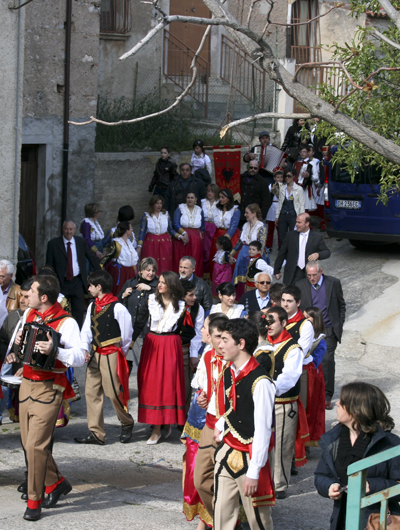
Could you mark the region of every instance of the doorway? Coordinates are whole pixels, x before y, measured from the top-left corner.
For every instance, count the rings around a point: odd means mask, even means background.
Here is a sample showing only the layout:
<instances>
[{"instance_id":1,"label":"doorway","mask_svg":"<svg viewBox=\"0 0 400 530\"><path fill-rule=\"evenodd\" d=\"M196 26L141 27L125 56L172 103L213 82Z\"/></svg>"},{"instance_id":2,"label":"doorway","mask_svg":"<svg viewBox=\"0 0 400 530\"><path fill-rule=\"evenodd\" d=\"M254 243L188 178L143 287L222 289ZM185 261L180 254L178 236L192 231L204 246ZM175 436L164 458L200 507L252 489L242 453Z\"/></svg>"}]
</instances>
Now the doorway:
<instances>
[{"instance_id":1,"label":"doorway","mask_svg":"<svg viewBox=\"0 0 400 530\"><path fill-rule=\"evenodd\" d=\"M22 145L21 152L21 171L20 196L19 231L34 254L36 247L36 233L37 211L38 172L38 155L39 145Z\"/></svg>"}]
</instances>

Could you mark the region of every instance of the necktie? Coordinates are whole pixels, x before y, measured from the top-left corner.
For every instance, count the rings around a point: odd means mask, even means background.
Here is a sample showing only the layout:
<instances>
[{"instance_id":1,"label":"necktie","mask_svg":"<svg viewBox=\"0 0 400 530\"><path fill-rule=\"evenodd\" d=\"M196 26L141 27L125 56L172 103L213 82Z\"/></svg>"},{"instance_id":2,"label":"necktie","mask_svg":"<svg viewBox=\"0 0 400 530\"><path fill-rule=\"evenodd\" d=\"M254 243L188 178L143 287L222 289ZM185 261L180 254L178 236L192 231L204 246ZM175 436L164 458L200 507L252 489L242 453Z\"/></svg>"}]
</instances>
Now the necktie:
<instances>
[{"instance_id":1,"label":"necktie","mask_svg":"<svg viewBox=\"0 0 400 530\"><path fill-rule=\"evenodd\" d=\"M69 282L70 281L74 278L73 271L72 253L71 248L71 242L67 242L67 261L66 278Z\"/></svg>"},{"instance_id":2,"label":"necktie","mask_svg":"<svg viewBox=\"0 0 400 530\"><path fill-rule=\"evenodd\" d=\"M314 286L315 290L317 290L321 287L320 286L319 284L315 284Z\"/></svg>"},{"instance_id":3,"label":"necktie","mask_svg":"<svg viewBox=\"0 0 400 530\"><path fill-rule=\"evenodd\" d=\"M305 268L305 264L306 238L304 233L300 233L299 236L299 251L298 262L298 266L301 270Z\"/></svg>"}]
</instances>

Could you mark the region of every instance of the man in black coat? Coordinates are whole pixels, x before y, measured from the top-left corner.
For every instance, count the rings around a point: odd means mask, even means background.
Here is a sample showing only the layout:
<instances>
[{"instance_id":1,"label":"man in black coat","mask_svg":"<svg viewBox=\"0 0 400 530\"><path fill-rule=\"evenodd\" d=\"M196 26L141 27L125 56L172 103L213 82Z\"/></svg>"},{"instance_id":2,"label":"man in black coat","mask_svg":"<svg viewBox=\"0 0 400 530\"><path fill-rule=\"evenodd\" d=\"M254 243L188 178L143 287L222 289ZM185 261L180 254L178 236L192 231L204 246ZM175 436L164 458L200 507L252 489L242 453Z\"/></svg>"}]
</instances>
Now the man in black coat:
<instances>
[{"instance_id":1,"label":"man in black coat","mask_svg":"<svg viewBox=\"0 0 400 530\"><path fill-rule=\"evenodd\" d=\"M85 311L84 295L87 291L88 284L86 270L86 257L96 271L101 269L100 264L96 256L89 247L85 239L81 237L75 237L75 232L76 228L73 221L65 221L62 229L63 235L53 239L48 242L46 254L46 264L52 267L56 272L60 285L60 292L71 301L71 312L78 324L80 328L83 324L83 318ZM67 257L71 254L71 260Z\"/></svg>"},{"instance_id":2,"label":"man in black coat","mask_svg":"<svg viewBox=\"0 0 400 530\"><path fill-rule=\"evenodd\" d=\"M323 314L326 331L326 336L327 350L322 361L322 366L325 380L326 408L330 410L332 406L331 402L334 391L335 375L335 360L334 356L337 345L341 340L345 318L346 304L344 300L342 288L340 280L334 277L323 275L323 270L319 262L308 262L306 268L307 277L295 283L301 292L301 310L304 310L311 306L320 308Z\"/></svg>"},{"instance_id":3,"label":"man in black coat","mask_svg":"<svg viewBox=\"0 0 400 530\"><path fill-rule=\"evenodd\" d=\"M202 306L207 317L212 307L213 303L211 290L209 286L204 280L200 278L195 275L196 260L190 256L185 256L181 258L179 265L179 275L181 280L187 280L191 282L195 285L195 293L197 302Z\"/></svg>"},{"instance_id":4,"label":"man in black coat","mask_svg":"<svg viewBox=\"0 0 400 530\"><path fill-rule=\"evenodd\" d=\"M271 306L272 304L269 293L270 288L272 284L272 278L268 273L264 272L259 272L254 277L256 289L244 293L240 299L239 303L244 305L244 310L248 313L254 311L259 311L267 308Z\"/></svg>"},{"instance_id":5,"label":"man in black coat","mask_svg":"<svg viewBox=\"0 0 400 530\"><path fill-rule=\"evenodd\" d=\"M245 210L248 205L254 203L258 204L260 207L263 219L265 219L272 202L272 196L269 190L268 184L265 178L264 178L258 173L259 169L258 161L252 159L249 163L247 171L241 175L240 186L241 200L240 204L241 218L242 225L246 221L245 214Z\"/></svg>"},{"instance_id":6,"label":"man in black coat","mask_svg":"<svg viewBox=\"0 0 400 530\"><path fill-rule=\"evenodd\" d=\"M280 280L282 275L280 271L285 259L286 261L283 280L284 285L295 284L297 281L306 277L305 266L310 261L322 260L329 258L331 254L325 243L324 239L321 233L310 230L310 217L306 212L297 216L296 223L297 230L288 232L284 240L280 249L274 265L274 273L277 280Z\"/></svg>"},{"instance_id":7,"label":"man in black coat","mask_svg":"<svg viewBox=\"0 0 400 530\"><path fill-rule=\"evenodd\" d=\"M197 205L201 206L201 199L206 198L206 188L204 182L200 179L191 174L192 167L189 163L184 163L179 166L180 176L176 177L168 186L165 193L165 202L164 207L169 213L172 221L174 216L175 211L179 204L186 203L186 196L189 191L195 193L197 200Z\"/></svg>"}]
</instances>

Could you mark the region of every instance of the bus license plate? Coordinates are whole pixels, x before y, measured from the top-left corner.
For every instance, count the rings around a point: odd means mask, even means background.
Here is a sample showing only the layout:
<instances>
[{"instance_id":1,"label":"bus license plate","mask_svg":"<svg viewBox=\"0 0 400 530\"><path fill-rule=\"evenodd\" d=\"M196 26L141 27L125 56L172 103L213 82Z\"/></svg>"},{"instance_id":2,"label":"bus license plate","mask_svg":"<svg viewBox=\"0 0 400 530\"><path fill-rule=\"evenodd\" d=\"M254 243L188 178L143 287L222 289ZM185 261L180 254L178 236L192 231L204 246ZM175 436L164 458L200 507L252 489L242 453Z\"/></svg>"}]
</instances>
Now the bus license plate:
<instances>
[{"instance_id":1,"label":"bus license plate","mask_svg":"<svg viewBox=\"0 0 400 530\"><path fill-rule=\"evenodd\" d=\"M345 200L336 200L336 208L347 209L361 209L361 201Z\"/></svg>"}]
</instances>

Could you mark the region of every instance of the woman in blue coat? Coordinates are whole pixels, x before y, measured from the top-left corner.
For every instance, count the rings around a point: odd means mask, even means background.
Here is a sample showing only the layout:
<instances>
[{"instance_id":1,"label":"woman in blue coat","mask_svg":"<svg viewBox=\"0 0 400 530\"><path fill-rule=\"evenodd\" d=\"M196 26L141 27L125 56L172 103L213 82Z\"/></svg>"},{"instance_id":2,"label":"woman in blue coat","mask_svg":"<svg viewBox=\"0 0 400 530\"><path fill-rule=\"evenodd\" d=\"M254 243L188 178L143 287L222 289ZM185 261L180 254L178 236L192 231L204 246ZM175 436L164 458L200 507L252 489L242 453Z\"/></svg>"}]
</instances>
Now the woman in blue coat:
<instances>
[{"instance_id":1,"label":"woman in blue coat","mask_svg":"<svg viewBox=\"0 0 400 530\"><path fill-rule=\"evenodd\" d=\"M390 414L390 404L383 392L376 386L362 382L353 382L342 387L340 399L337 403L337 418L339 422L335 427L321 437L320 444L322 454L315 472L315 485L319 494L324 497L330 498L335 502L330 523L330 530L345 530L347 493L338 491L348 483L347 470L349 465L362 459L379 453L400 444L400 438L389 431L395 426ZM397 485L400 480L400 456L370 467L367 472L366 494L372 494L392 486ZM389 499L388 508L392 514L400 514L399 503L400 495ZM365 510L366 514L365 525L369 514L374 513L379 513L380 505L374 504Z\"/></svg>"}]
</instances>

